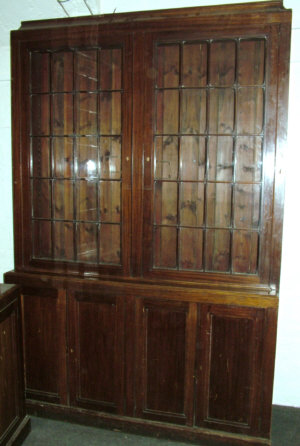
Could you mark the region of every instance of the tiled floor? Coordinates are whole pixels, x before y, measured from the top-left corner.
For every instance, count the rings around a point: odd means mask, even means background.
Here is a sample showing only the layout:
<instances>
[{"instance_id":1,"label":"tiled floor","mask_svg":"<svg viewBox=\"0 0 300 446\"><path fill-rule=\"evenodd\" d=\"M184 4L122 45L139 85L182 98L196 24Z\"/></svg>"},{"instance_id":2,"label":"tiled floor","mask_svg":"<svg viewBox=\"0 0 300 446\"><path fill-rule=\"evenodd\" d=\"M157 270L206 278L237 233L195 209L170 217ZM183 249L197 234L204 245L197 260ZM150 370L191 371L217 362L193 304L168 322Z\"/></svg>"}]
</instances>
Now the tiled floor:
<instances>
[{"instance_id":1,"label":"tiled floor","mask_svg":"<svg viewBox=\"0 0 300 446\"><path fill-rule=\"evenodd\" d=\"M31 432L22 446L121 446L133 445L140 446L186 446L186 443L154 438L108 430L90 427L59 421L55 421L47 419L31 417L32 427ZM300 446L300 409L278 406L273 406L272 433L272 446ZM200 446L207 446L208 442L203 441Z\"/></svg>"}]
</instances>

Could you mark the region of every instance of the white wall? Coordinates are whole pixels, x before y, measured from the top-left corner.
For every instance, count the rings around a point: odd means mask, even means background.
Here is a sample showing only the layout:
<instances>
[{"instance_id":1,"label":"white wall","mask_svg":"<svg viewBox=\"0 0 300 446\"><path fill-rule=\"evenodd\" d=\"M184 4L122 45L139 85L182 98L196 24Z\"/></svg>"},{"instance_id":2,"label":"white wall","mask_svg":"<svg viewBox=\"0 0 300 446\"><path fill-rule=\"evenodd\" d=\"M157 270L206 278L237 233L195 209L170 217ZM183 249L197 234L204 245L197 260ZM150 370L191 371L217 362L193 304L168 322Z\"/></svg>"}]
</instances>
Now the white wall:
<instances>
[{"instance_id":1,"label":"white wall","mask_svg":"<svg viewBox=\"0 0 300 446\"><path fill-rule=\"evenodd\" d=\"M300 407L300 387L299 383L300 371L300 289L298 285L298 263L300 259L300 232L298 228L300 213L296 204L298 202L299 186L296 182L299 174L300 158L300 148L298 144L299 111L297 107L300 102L300 4L299 0L284 0L285 8L293 8L293 22L292 45L290 79L290 94L288 144L285 158L286 164L286 198L284 224L283 249L278 333L274 394L273 403ZM49 18L64 17L65 13L55 0L16 0L9 2L5 0L0 0L0 58L1 62L0 71L0 96L1 100L0 113L0 249L0 281L4 272L13 269L13 255L11 171L10 103L9 30L18 28L22 20L44 19ZM103 0L87 0L94 13L106 13L156 9L236 3L246 3L246 0L143 0L117 0L113 1ZM82 0L70 0L63 4L70 15L86 15L88 12Z\"/></svg>"}]
</instances>

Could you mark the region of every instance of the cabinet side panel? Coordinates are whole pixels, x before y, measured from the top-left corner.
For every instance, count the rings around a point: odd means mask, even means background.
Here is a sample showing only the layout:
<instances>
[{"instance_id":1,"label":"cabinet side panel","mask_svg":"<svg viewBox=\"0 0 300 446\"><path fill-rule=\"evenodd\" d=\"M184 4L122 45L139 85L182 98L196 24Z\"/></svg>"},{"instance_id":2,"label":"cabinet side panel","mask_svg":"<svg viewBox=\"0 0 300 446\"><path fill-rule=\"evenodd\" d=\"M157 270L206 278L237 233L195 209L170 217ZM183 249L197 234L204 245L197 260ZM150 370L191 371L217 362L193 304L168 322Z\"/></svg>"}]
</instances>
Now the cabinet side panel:
<instances>
[{"instance_id":1,"label":"cabinet side panel","mask_svg":"<svg viewBox=\"0 0 300 446\"><path fill-rule=\"evenodd\" d=\"M0 438L6 431L17 419L19 415L18 401L19 395L18 387L17 370L18 363L17 362L16 335L16 318L15 312L11 312L10 316L9 316L3 320L2 313L0 316L0 394Z\"/></svg>"}]
</instances>

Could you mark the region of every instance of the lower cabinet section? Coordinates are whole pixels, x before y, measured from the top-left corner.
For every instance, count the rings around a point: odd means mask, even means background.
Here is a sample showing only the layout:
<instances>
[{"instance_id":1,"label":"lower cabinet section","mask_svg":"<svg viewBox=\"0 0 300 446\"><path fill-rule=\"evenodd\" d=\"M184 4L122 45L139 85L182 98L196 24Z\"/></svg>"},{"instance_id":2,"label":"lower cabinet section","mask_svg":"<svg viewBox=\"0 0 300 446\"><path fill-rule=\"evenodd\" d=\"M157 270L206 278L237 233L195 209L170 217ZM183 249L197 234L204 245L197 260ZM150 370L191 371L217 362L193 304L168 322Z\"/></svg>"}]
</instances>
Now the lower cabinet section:
<instances>
[{"instance_id":1,"label":"lower cabinet section","mask_svg":"<svg viewBox=\"0 0 300 446\"><path fill-rule=\"evenodd\" d=\"M67 289L24 289L23 298L27 406L34 411L61 413L64 417L96 424L101 419L106 424L141 432L164 433L168 436L196 441L207 436L232 444L269 444L273 374L277 311L275 307L259 308L239 305L211 304L198 300L183 300L181 296L152 296L149 289L144 293L131 293L126 289L95 286L77 288L72 286Z\"/></svg>"},{"instance_id":2,"label":"lower cabinet section","mask_svg":"<svg viewBox=\"0 0 300 446\"><path fill-rule=\"evenodd\" d=\"M30 420L25 414L24 388L23 371L22 350L21 329L20 308L19 304L20 292L18 288L13 286L0 284L0 446L10 445L11 446L20 444L30 430Z\"/></svg>"}]
</instances>

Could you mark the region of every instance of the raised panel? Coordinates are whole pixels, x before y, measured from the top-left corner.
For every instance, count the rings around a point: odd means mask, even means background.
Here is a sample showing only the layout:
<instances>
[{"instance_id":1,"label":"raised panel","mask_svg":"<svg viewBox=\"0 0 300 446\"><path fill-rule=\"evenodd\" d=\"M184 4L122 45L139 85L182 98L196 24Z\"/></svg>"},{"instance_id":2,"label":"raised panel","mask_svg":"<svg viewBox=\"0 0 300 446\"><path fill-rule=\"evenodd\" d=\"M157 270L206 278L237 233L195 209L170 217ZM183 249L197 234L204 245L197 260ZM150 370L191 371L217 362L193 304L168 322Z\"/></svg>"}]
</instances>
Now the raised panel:
<instances>
[{"instance_id":1,"label":"raised panel","mask_svg":"<svg viewBox=\"0 0 300 446\"><path fill-rule=\"evenodd\" d=\"M104 296L97 294L80 292L70 293L70 305L71 381L71 404L76 406L95 409L109 412L122 413L124 400L123 391L123 358L124 326L123 303L120 298L112 296Z\"/></svg>"},{"instance_id":2,"label":"raised panel","mask_svg":"<svg viewBox=\"0 0 300 446\"><path fill-rule=\"evenodd\" d=\"M193 399L192 395L195 339L196 309L194 305L171 302L137 300L137 341L138 349L136 358L137 384L137 416L145 418L183 424L192 424Z\"/></svg>"},{"instance_id":3,"label":"raised panel","mask_svg":"<svg viewBox=\"0 0 300 446\"><path fill-rule=\"evenodd\" d=\"M16 307L11 305L9 312L7 311L0 313L0 442L2 436L14 423L18 421L20 415L19 400L20 396L19 393L18 370L19 365L17 351L16 314Z\"/></svg>"},{"instance_id":4,"label":"raised panel","mask_svg":"<svg viewBox=\"0 0 300 446\"><path fill-rule=\"evenodd\" d=\"M64 403L66 398L66 321L64 292L53 289L25 289L23 296L24 345L25 367L25 388L27 398L47 401Z\"/></svg>"},{"instance_id":5,"label":"raised panel","mask_svg":"<svg viewBox=\"0 0 300 446\"><path fill-rule=\"evenodd\" d=\"M24 381L22 354L21 323L20 304L20 289L13 285L4 285L0 283L0 446L13 445L19 445L27 434L30 428L30 420L25 414Z\"/></svg>"},{"instance_id":6,"label":"raised panel","mask_svg":"<svg viewBox=\"0 0 300 446\"><path fill-rule=\"evenodd\" d=\"M203 305L200 309L199 337L201 346L198 361L197 410L196 421L197 425L234 431L255 434L259 429L259 412L257 408L261 383L261 368L263 343L257 340L263 337L264 310L258 309Z\"/></svg>"}]
</instances>

